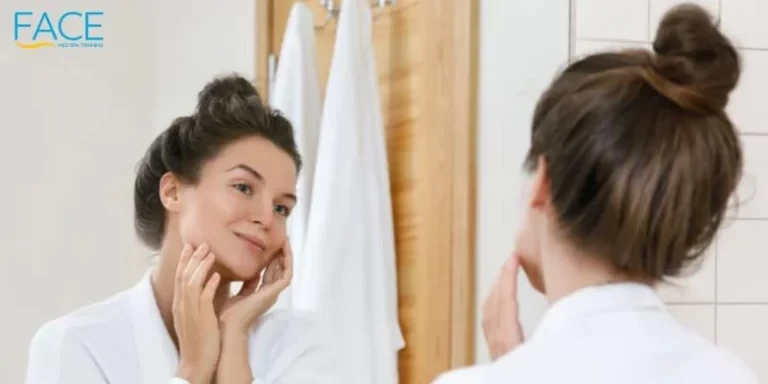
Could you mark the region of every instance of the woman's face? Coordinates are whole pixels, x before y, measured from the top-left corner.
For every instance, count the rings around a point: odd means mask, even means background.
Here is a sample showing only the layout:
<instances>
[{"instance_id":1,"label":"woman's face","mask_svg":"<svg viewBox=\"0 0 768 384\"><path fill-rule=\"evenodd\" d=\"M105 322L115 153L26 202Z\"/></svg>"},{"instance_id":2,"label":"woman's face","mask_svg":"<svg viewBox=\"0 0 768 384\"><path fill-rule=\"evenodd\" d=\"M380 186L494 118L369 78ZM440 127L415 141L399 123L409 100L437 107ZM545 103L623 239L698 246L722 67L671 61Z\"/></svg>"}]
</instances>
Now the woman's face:
<instances>
[{"instance_id":1,"label":"woman's face","mask_svg":"<svg viewBox=\"0 0 768 384\"><path fill-rule=\"evenodd\" d=\"M179 233L183 242L196 246L207 241L216 259L216 269L226 280L250 280L259 276L260 272L281 248L286 240L286 220L296 203L295 190L297 171L293 159L284 151L266 139L259 137L249 137L237 141L226 147L215 157L202 166L198 184L181 186L178 216Z\"/></svg>"}]
</instances>

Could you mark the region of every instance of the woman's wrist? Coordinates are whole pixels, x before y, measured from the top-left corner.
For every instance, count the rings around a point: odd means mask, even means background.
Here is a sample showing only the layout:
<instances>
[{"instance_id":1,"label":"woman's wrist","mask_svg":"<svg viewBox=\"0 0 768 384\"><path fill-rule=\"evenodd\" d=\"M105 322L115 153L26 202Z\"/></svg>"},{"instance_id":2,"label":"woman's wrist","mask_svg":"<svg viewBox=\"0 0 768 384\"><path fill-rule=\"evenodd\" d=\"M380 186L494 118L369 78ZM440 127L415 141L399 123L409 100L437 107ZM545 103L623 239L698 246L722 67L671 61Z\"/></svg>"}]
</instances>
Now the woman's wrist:
<instances>
[{"instance_id":1,"label":"woman's wrist","mask_svg":"<svg viewBox=\"0 0 768 384\"><path fill-rule=\"evenodd\" d=\"M176 377L180 378L187 381L191 384L202 384L209 383L213 376L213 372L208 373L202 372L198 369L192 365L181 361L177 370Z\"/></svg>"},{"instance_id":2,"label":"woman's wrist","mask_svg":"<svg viewBox=\"0 0 768 384\"><path fill-rule=\"evenodd\" d=\"M250 322L245 319L239 318L235 316L229 316L228 317L226 313L220 320L219 325L223 337L225 333L230 335L228 336L234 339L247 334L251 325Z\"/></svg>"},{"instance_id":3,"label":"woman's wrist","mask_svg":"<svg viewBox=\"0 0 768 384\"><path fill-rule=\"evenodd\" d=\"M231 330L222 333L222 346L221 357L219 366L223 365L232 366L240 366L248 363L248 336L247 332L238 330Z\"/></svg>"},{"instance_id":4,"label":"woman's wrist","mask_svg":"<svg viewBox=\"0 0 768 384\"><path fill-rule=\"evenodd\" d=\"M221 340L223 345L230 344L247 343L248 335L248 327L244 325L237 324L232 322L228 323L222 322L220 326L222 338Z\"/></svg>"},{"instance_id":5,"label":"woman's wrist","mask_svg":"<svg viewBox=\"0 0 768 384\"><path fill-rule=\"evenodd\" d=\"M249 362L248 331L238 328L232 328L222 332L222 348L221 357L217 371L217 382L228 383L251 383L253 378Z\"/></svg>"}]
</instances>

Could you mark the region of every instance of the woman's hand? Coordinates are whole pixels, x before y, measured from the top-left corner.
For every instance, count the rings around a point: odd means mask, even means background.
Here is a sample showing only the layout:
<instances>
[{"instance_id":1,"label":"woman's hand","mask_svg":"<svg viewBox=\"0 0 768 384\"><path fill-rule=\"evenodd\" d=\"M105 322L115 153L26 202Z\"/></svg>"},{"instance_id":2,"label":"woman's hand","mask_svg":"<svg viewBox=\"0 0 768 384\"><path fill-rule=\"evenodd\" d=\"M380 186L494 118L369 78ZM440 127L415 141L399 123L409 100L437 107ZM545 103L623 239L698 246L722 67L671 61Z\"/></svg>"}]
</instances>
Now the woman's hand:
<instances>
[{"instance_id":1,"label":"woman's hand","mask_svg":"<svg viewBox=\"0 0 768 384\"><path fill-rule=\"evenodd\" d=\"M484 303L483 330L491 356L494 360L512 350L523 343L523 331L519 319L517 293L517 280L520 262L518 255L513 253L505 263L501 272L490 294Z\"/></svg>"},{"instance_id":2,"label":"woman's hand","mask_svg":"<svg viewBox=\"0 0 768 384\"><path fill-rule=\"evenodd\" d=\"M222 350L216 378L216 383L252 383L253 377L249 363L248 352L248 331L251 325L275 303L279 295L290 283L293 271L292 266L292 254L288 240L286 240L280 253L273 258L262 275L251 281L245 282L239 293L231 298L224 304L220 316L220 322L222 329Z\"/></svg>"},{"instance_id":3,"label":"woman's hand","mask_svg":"<svg viewBox=\"0 0 768 384\"><path fill-rule=\"evenodd\" d=\"M186 380L193 384L209 384L217 368L221 345L220 334L218 319L214 311L213 299L221 278L216 272L209 279L208 276L215 259L208 246L204 244L194 250L189 244L184 247L176 272L173 306L173 313L174 325L178 339L180 354L180 361L177 376Z\"/></svg>"},{"instance_id":4,"label":"woman's hand","mask_svg":"<svg viewBox=\"0 0 768 384\"><path fill-rule=\"evenodd\" d=\"M220 322L224 332L230 333L245 334L253 323L270 308L276 303L279 294L290 284L293 275L292 252L287 238L281 251L272 259L263 274L250 281L244 283L238 294L232 297L223 305L220 315Z\"/></svg>"}]
</instances>

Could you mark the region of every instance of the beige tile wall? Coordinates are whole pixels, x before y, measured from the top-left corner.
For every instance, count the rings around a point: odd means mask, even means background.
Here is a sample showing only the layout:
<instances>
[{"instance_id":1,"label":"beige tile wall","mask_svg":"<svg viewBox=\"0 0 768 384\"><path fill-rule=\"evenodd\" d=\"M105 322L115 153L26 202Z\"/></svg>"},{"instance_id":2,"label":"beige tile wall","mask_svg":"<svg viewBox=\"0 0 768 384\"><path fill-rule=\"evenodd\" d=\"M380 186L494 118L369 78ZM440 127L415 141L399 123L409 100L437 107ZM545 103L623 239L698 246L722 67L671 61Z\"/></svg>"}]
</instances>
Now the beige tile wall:
<instances>
[{"instance_id":1,"label":"beige tile wall","mask_svg":"<svg viewBox=\"0 0 768 384\"><path fill-rule=\"evenodd\" d=\"M701 267L688 276L660 289L660 293L668 304L671 312L683 323L743 358L757 374L760 381L768 383L768 102L764 99L768 86L768 0L695 0L720 19L721 27L740 49L744 62L741 82L732 95L728 111L742 134L745 154L745 177L737 192L739 207L731 211L731 217ZM677 0L572 0L572 33L571 52L573 56L618 47L649 47L661 16L670 7L683 1Z\"/></svg>"}]
</instances>

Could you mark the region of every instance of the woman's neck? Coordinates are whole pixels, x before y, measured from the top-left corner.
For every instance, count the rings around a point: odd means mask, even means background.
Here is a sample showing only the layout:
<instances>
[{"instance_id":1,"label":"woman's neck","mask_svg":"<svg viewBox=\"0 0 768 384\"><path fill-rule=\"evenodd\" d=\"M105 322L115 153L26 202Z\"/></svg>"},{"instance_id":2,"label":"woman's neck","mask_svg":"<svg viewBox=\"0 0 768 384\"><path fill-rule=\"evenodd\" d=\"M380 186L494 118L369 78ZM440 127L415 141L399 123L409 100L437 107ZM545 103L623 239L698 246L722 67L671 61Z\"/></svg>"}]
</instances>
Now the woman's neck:
<instances>
[{"instance_id":1,"label":"woman's neck","mask_svg":"<svg viewBox=\"0 0 768 384\"><path fill-rule=\"evenodd\" d=\"M546 289L546 295L549 303L552 304L565 297L579 290L587 287L631 280L619 272L616 268L596 257L578 252L572 247L559 242L548 242L548 246L542 249L542 272Z\"/></svg>"},{"instance_id":2,"label":"woman's neck","mask_svg":"<svg viewBox=\"0 0 768 384\"><path fill-rule=\"evenodd\" d=\"M173 311L173 302L175 287L175 279L177 267L180 257L182 247L180 241L177 243L168 244L169 242L164 243L160 252L158 262L152 273L151 280L154 295L160 314L168 332L178 348L178 342L174 326ZM218 288L214 301L214 307L217 313L230 294L230 283L222 280Z\"/></svg>"}]
</instances>

